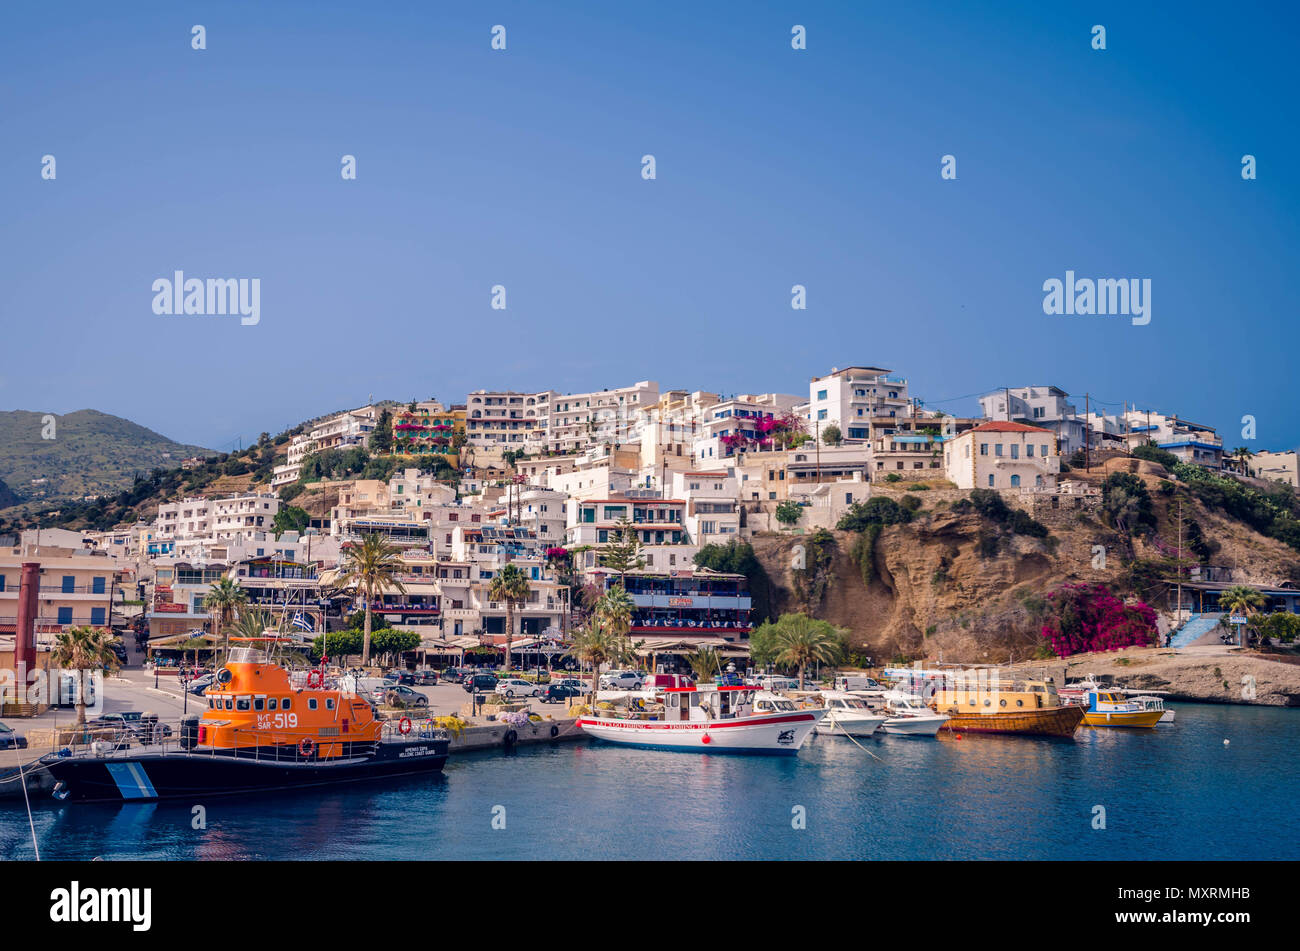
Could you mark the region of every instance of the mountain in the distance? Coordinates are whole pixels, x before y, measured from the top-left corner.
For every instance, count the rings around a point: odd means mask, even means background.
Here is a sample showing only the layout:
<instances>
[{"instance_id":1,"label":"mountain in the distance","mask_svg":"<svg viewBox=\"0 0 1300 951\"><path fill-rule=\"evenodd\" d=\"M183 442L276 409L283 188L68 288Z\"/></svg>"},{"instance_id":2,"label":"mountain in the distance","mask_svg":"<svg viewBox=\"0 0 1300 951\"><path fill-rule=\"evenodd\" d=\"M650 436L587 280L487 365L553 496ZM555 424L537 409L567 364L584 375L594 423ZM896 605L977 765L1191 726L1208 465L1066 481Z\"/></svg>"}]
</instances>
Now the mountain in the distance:
<instances>
[{"instance_id":1,"label":"mountain in the distance","mask_svg":"<svg viewBox=\"0 0 1300 951\"><path fill-rule=\"evenodd\" d=\"M212 455L211 451L198 446L180 444L131 421L94 410L86 409L60 415L20 410L0 412L0 481L24 502L49 502L117 492L130 487L136 474L145 475L155 468L174 468L188 457ZM0 507L16 504L0 488Z\"/></svg>"},{"instance_id":2,"label":"mountain in the distance","mask_svg":"<svg viewBox=\"0 0 1300 951\"><path fill-rule=\"evenodd\" d=\"M0 509L19 504L21 500L10 488L3 480L0 480Z\"/></svg>"}]
</instances>

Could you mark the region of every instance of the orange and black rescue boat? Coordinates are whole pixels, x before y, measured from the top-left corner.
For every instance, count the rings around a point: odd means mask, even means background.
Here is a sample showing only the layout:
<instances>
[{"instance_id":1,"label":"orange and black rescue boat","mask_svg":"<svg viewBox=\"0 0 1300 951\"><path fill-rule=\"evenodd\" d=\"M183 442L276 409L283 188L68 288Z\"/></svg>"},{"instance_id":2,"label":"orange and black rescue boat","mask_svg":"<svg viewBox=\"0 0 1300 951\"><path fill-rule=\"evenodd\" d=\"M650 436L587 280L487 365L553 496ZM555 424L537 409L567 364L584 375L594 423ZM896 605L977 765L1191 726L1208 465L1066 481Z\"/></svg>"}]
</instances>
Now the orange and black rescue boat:
<instances>
[{"instance_id":1,"label":"orange and black rescue boat","mask_svg":"<svg viewBox=\"0 0 1300 951\"><path fill-rule=\"evenodd\" d=\"M450 739L445 731L432 728L432 721L384 720L368 700L358 695L347 678L329 684L322 669L311 669L297 684L283 667L270 662L263 649L235 648L205 694L208 710L183 722L178 743L152 747L146 752L98 742L81 749L66 748L41 758L56 781L54 798L72 801L142 801L271 791L439 771L446 761Z\"/></svg>"}]
</instances>

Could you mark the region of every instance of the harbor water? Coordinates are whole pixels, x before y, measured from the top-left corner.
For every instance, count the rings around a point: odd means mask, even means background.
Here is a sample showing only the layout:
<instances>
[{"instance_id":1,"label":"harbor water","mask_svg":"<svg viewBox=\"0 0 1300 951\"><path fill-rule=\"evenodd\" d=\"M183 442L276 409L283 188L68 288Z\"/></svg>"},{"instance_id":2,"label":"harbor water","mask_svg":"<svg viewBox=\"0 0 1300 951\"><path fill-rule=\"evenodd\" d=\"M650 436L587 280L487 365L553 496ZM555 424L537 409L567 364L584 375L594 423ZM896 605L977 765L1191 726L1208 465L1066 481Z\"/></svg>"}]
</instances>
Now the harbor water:
<instances>
[{"instance_id":1,"label":"harbor water","mask_svg":"<svg viewBox=\"0 0 1300 951\"><path fill-rule=\"evenodd\" d=\"M643 750L588 741L453 757L441 776L247 798L145 805L77 805L33 801L33 819L42 859L288 860L485 859L1292 859L1300 857L1300 819L1292 798L1300 778L1299 711L1280 708L1176 704L1177 723L1147 731L1081 728L1072 740L985 736L878 737L855 743L847 738L816 736L794 757L725 756ZM0 858L35 857L24 803L10 799L0 804Z\"/></svg>"}]
</instances>

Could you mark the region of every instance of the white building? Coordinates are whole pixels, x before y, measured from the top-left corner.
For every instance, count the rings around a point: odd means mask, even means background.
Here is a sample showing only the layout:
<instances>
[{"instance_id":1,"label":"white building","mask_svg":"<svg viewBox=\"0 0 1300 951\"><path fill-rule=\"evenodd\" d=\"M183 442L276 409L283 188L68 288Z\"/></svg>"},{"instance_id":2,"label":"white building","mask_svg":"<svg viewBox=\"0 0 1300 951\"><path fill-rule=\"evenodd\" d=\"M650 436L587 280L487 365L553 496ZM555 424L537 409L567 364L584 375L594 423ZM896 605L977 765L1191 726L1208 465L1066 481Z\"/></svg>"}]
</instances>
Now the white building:
<instances>
[{"instance_id":1,"label":"white building","mask_svg":"<svg viewBox=\"0 0 1300 951\"><path fill-rule=\"evenodd\" d=\"M643 418L640 412L643 407L659 401L659 384L653 381L641 381L629 386L593 392L552 396L546 447L549 451L565 453L581 450L593 445L607 443L627 446L638 441Z\"/></svg>"},{"instance_id":2,"label":"white building","mask_svg":"<svg viewBox=\"0 0 1300 951\"><path fill-rule=\"evenodd\" d=\"M466 399L466 436L468 445L481 449L496 448L534 453L546 448L552 398L558 395L551 390L533 393L479 389L469 393Z\"/></svg>"},{"instance_id":3,"label":"white building","mask_svg":"<svg viewBox=\"0 0 1300 951\"><path fill-rule=\"evenodd\" d=\"M815 436L832 424L838 428L845 443L865 441L871 438L872 419L888 419L919 414L910 396L906 379L890 376L891 371L883 368L854 366L843 369L834 369L826 376L812 378L809 389L808 416L808 432Z\"/></svg>"},{"instance_id":4,"label":"white building","mask_svg":"<svg viewBox=\"0 0 1300 951\"><path fill-rule=\"evenodd\" d=\"M685 500L686 506L684 524L693 543L700 547L710 544L724 544L738 537L740 530L740 517L738 501L738 482L735 476L725 471L701 472L697 470L672 474L672 497Z\"/></svg>"},{"instance_id":5,"label":"white building","mask_svg":"<svg viewBox=\"0 0 1300 951\"><path fill-rule=\"evenodd\" d=\"M1055 448L1055 436L1050 430L1014 422L994 421L983 424L956 436L944 444L944 467L946 477L959 488L1013 489L1022 488L1055 489L1061 462Z\"/></svg>"},{"instance_id":6,"label":"white building","mask_svg":"<svg viewBox=\"0 0 1300 951\"><path fill-rule=\"evenodd\" d=\"M1051 430L1057 438L1057 451L1065 457L1084 446L1085 422L1065 391L1055 386L1045 385L1007 388L994 391L979 398L983 415L987 419L1021 423Z\"/></svg>"},{"instance_id":7,"label":"white building","mask_svg":"<svg viewBox=\"0 0 1300 951\"><path fill-rule=\"evenodd\" d=\"M1276 452L1265 450L1257 453L1248 461L1249 473L1254 477L1287 483L1300 489L1300 468L1295 450Z\"/></svg>"}]
</instances>

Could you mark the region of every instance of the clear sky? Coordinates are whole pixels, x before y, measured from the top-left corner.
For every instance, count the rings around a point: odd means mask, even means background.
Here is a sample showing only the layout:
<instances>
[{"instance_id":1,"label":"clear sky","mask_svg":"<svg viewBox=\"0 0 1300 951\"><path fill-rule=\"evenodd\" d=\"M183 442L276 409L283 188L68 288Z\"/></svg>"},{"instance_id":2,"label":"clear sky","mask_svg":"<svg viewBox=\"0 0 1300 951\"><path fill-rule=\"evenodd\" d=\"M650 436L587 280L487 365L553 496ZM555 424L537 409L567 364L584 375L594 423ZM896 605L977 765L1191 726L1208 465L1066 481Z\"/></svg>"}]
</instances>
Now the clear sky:
<instances>
[{"instance_id":1,"label":"clear sky","mask_svg":"<svg viewBox=\"0 0 1300 951\"><path fill-rule=\"evenodd\" d=\"M167 2L0 5L0 408L62 413L87 406L127 417L180 440L220 449L370 397L461 401L475 387L583 391L655 378L664 388L807 393L809 377L855 363L893 368L929 406L974 413L973 395L1003 386L1052 383L1117 411L1123 399L1220 428L1228 447L1293 448L1300 440L1294 385L1297 348L1297 5L1290 3L726 3ZM179 269L194 277L261 278L261 321L154 315L152 282ZM1082 277L1151 279L1152 320L1044 315L1042 283L1070 269ZM807 311L790 309L793 284L807 286ZM490 309L492 285L507 287L507 311ZM1257 417L1258 440L1239 438L1244 414ZM340 178L342 155L356 155L357 181ZM205 25L207 50L191 50L191 25ZM807 50L791 50L792 25L807 27ZM956 156L957 180L940 179L942 155ZM506 26L507 50L489 48L494 24ZM641 156L656 156L657 180L641 179ZM1257 156L1258 180L1240 176L1245 153ZM1107 50L1091 49L1093 24L1105 25ZM41 179L43 155L55 155L57 179Z\"/></svg>"}]
</instances>

